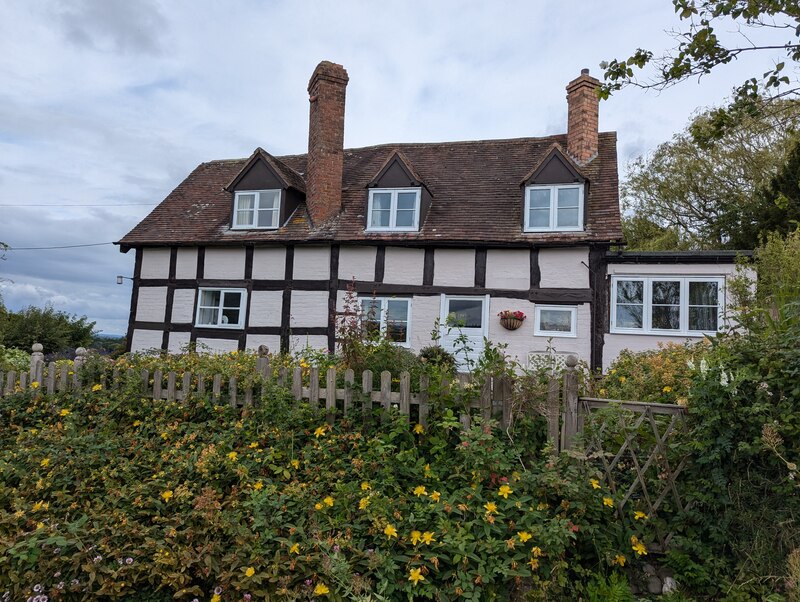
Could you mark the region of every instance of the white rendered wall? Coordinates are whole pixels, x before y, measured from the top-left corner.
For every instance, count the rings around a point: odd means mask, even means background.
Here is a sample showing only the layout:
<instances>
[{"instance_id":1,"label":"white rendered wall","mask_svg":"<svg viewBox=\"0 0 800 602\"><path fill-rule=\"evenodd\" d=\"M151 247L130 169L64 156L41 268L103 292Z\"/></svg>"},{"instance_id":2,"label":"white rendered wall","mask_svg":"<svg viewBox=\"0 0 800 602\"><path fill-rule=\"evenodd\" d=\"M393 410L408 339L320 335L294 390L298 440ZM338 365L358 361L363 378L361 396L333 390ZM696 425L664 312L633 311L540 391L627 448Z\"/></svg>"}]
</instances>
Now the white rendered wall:
<instances>
[{"instance_id":1,"label":"white rendered wall","mask_svg":"<svg viewBox=\"0 0 800 602\"><path fill-rule=\"evenodd\" d=\"M437 318L440 316L441 298L438 294L430 296L414 296L412 299L411 332L410 344L412 351L417 352L421 349L432 344L431 333L435 326Z\"/></svg>"},{"instance_id":2,"label":"white rendered wall","mask_svg":"<svg viewBox=\"0 0 800 602\"><path fill-rule=\"evenodd\" d=\"M253 334L247 336L246 341L246 348L253 351L257 350L260 345L266 345L271 353L280 353L280 335L251 335Z\"/></svg>"},{"instance_id":3,"label":"white rendered wall","mask_svg":"<svg viewBox=\"0 0 800 602\"><path fill-rule=\"evenodd\" d=\"M486 287L497 289L512 289L527 290L530 285L530 251L526 249L517 249L505 250L487 250L486 275Z\"/></svg>"},{"instance_id":4,"label":"white rendered wall","mask_svg":"<svg viewBox=\"0 0 800 602\"><path fill-rule=\"evenodd\" d=\"M302 351L304 348L309 347L315 349L324 350L328 350L328 338L324 335L291 335L289 344L291 353Z\"/></svg>"},{"instance_id":5,"label":"white rendered wall","mask_svg":"<svg viewBox=\"0 0 800 602\"><path fill-rule=\"evenodd\" d=\"M176 259L176 272L175 277L178 279L195 279L197 274L197 258L198 252L197 248L191 247L189 248L178 248Z\"/></svg>"},{"instance_id":6,"label":"white rendered wall","mask_svg":"<svg viewBox=\"0 0 800 602\"><path fill-rule=\"evenodd\" d=\"M254 248L253 261L253 268L252 275L253 279L281 280L285 278L285 271L286 251L285 247Z\"/></svg>"},{"instance_id":7,"label":"white rendered wall","mask_svg":"<svg viewBox=\"0 0 800 602\"><path fill-rule=\"evenodd\" d=\"M204 268L204 278L209 279L222 279L231 280L244 278L245 250L242 248L231 249L207 248L205 253Z\"/></svg>"},{"instance_id":8,"label":"white rendered wall","mask_svg":"<svg viewBox=\"0 0 800 602\"><path fill-rule=\"evenodd\" d=\"M250 308L249 325L255 327L281 326L282 301L283 291L277 290L275 291L253 291L251 295Z\"/></svg>"},{"instance_id":9,"label":"white rendered wall","mask_svg":"<svg viewBox=\"0 0 800 602\"><path fill-rule=\"evenodd\" d=\"M131 347L131 352L141 352L161 348L162 339L163 335L163 331L159 330L149 330L135 329L132 336Z\"/></svg>"},{"instance_id":10,"label":"white rendered wall","mask_svg":"<svg viewBox=\"0 0 800 602\"><path fill-rule=\"evenodd\" d=\"M180 353L190 342L190 332L172 332L169 334L168 347L168 353Z\"/></svg>"},{"instance_id":11,"label":"white rendered wall","mask_svg":"<svg viewBox=\"0 0 800 602\"><path fill-rule=\"evenodd\" d=\"M238 350L238 341L236 340L205 338L198 337L196 341L198 346L204 346L201 351L212 353L227 353L233 351Z\"/></svg>"},{"instance_id":12,"label":"white rendered wall","mask_svg":"<svg viewBox=\"0 0 800 602\"><path fill-rule=\"evenodd\" d=\"M396 247L387 247L385 251L384 278L384 283L419 285L423 285L424 259L424 249Z\"/></svg>"},{"instance_id":13,"label":"white rendered wall","mask_svg":"<svg viewBox=\"0 0 800 602\"><path fill-rule=\"evenodd\" d=\"M293 278L299 280L327 280L330 276L330 247L298 246L294 251L293 274Z\"/></svg>"},{"instance_id":14,"label":"white rendered wall","mask_svg":"<svg viewBox=\"0 0 800 602\"><path fill-rule=\"evenodd\" d=\"M175 289L173 296L173 304L171 320L172 323L194 323L194 311L195 289Z\"/></svg>"},{"instance_id":15,"label":"white rendered wall","mask_svg":"<svg viewBox=\"0 0 800 602\"><path fill-rule=\"evenodd\" d=\"M350 247L344 246L340 248L339 261L339 279L348 280L354 279L360 281L373 281L375 276L375 267L377 250L376 247Z\"/></svg>"},{"instance_id":16,"label":"white rendered wall","mask_svg":"<svg viewBox=\"0 0 800 602\"><path fill-rule=\"evenodd\" d=\"M136 316L136 321L153 322L165 322L166 302L167 287L139 287Z\"/></svg>"},{"instance_id":17,"label":"white rendered wall","mask_svg":"<svg viewBox=\"0 0 800 602\"><path fill-rule=\"evenodd\" d=\"M329 295L327 291L311 291L293 290L291 296L290 325L293 327L326 327L328 324L328 316L329 312L328 303Z\"/></svg>"},{"instance_id":18,"label":"white rendered wall","mask_svg":"<svg viewBox=\"0 0 800 602\"><path fill-rule=\"evenodd\" d=\"M475 280L475 251L471 249L436 249L434 256L434 274L433 285L452 286L473 287Z\"/></svg>"},{"instance_id":19,"label":"white rendered wall","mask_svg":"<svg viewBox=\"0 0 800 602\"><path fill-rule=\"evenodd\" d=\"M589 252L587 247L575 248L540 249L538 256L541 277L540 288L589 288Z\"/></svg>"},{"instance_id":20,"label":"white rendered wall","mask_svg":"<svg viewBox=\"0 0 800 602\"><path fill-rule=\"evenodd\" d=\"M170 252L170 248L144 248L142 256L141 278L168 278L169 274Z\"/></svg>"},{"instance_id":21,"label":"white rendered wall","mask_svg":"<svg viewBox=\"0 0 800 602\"><path fill-rule=\"evenodd\" d=\"M608 263L608 275L633 275L638 276L661 275L688 276L704 275L718 277L722 276L729 277L736 274L736 265L732 264L661 264L657 265L641 264L618 264Z\"/></svg>"}]
</instances>

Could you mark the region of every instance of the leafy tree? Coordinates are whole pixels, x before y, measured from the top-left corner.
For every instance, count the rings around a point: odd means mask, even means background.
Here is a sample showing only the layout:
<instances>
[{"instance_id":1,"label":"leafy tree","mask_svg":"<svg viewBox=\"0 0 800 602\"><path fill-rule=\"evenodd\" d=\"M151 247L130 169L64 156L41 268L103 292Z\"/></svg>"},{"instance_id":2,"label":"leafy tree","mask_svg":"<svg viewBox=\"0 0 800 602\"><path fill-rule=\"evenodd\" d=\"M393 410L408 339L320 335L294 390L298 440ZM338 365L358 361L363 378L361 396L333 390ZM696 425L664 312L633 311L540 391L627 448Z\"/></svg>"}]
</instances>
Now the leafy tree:
<instances>
[{"instance_id":1,"label":"leafy tree","mask_svg":"<svg viewBox=\"0 0 800 602\"><path fill-rule=\"evenodd\" d=\"M800 4L795 0L672 0L675 11L684 26L682 30L672 32L679 45L656 58L652 51L639 48L632 56L623 60L615 59L601 63L606 82L600 89L600 96L606 98L613 92L628 86L660 90L694 77L700 77L744 55L757 53L765 57L765 71L743 82L736 90L737 108L745 107L762 93L775 97L800 95L800 80L787 76L786 61L800 63ZM654 67L655 75L651 80L640 81L633 69L640 70L649 65ZM723 41L717 34L719 27L728 32L734 26L738 33Z\"/></svg>"},{"instance_id":2,"label":"leafy tree","mask_svg":"<svg viewBox=\"0 0 800 602\"><path fill-rule=\"evenodd\" d=\"M51 305L47 305L43 308L30 306L17 312L6 312L3 328L3 343L8 347L29 350L34 342L42 343L45 353L51 353L88 345L92 340L93 330L96 322L90 322L86 316L78 317L62 311L56 311Z\"/></svg>"},{"instance_id":3,"label":"leafy tree","mask_svg":"<svg viewBox=\"0 0 800 602\"><path fill-rule=\"evenodd\" d=\"M629 165L627 177L622 187L623 207L629 218L627 228L633 235L631 248L657 249L706 248L753 249L766 232L776 229L784 231L789 219L797 219L797 201L783 201L800 195L789 190L796 180L800 151L796 149L800 127L800 101L782 100L771 104L767 110L745 116L718 136L714 134L716 109L708 110L696 116L686 129L648 155L637 158Z\"/></svg>"}]
</instances>

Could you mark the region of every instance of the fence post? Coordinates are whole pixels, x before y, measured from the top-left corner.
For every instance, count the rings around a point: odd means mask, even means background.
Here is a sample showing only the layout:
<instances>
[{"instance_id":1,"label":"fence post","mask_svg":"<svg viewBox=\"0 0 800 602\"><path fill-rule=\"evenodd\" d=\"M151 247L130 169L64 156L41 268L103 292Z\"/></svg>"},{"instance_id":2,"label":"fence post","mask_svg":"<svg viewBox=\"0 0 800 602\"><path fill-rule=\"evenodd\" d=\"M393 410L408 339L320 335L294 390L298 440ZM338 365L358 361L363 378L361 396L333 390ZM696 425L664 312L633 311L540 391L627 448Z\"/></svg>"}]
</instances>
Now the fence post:
<instances>
[{"instance_id":1,"label":"fence post","mask_svg":"<svg viewBox=\"0 0 800 602\"><path fill-rule=\"evenodd\" d=\"M550 375L548 382L548 390L546 408L546 415L548 426L548 440L552 446L553 452L557 454L561 449L562 442L559 442L561 405L560 402L560 383L555 373Z\"/></svg>"},{"instance_id":2,"label":"fence post","mask_svg":"<svg viewBox=\"0 0 800 602\"><path fill-rule=\"evenodd\" d=\"M83 347L78 347L75 352L75 357L73 363L73 369L76 375L80 368L85 364L88 354L87 350Z\"/></svg>"},{"instance_id":3,"label":"fence post","mask_svg":"<svg viewBox=\"0 0 800 602\"><path fill-rule=\"evenodd\" d=\"M565 359L566 369L564 376L564 412L563 435L563 441L562 445L564 449L571 448L574 443L574 439L577 434L578 404L578 377L576 369L578 359L575 355L570 355Z\"/></svg>"},{"instance_id":4,"label":"fence post","mask_svg":"<svg viewBox=\"0 0 800 602\"><path fill-rule=\"evenodd\" d=\"M30 377L32 381L37 380L37 375L39 370L39 366L44 364L43 346L37 342L32 345L32 351L30 361Z\"/></svg>"}]
</instances>

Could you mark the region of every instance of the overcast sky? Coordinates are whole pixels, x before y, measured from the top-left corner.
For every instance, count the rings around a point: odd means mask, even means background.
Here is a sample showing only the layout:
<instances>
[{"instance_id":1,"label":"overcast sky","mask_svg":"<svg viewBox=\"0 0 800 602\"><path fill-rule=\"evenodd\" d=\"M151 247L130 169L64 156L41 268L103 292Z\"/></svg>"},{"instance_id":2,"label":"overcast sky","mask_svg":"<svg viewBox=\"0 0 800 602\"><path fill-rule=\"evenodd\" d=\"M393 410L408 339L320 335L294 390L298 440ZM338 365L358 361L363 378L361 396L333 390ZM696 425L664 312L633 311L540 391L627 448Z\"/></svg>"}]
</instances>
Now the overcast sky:
<instances>
[{"instance_id":1,"label":"overcast sky","mask_svg":"<svg viewBox=\"0 0 800 602\"><path fill-rule=\"evenodd\" d=\"M546 135L566 131L565 85L586 66L597 76L601 60L626 57L639 46L661 52L674 42L665 31L679 25L669 0L469 2L465 1L299 1L6 0L0 4L0 239L14 247L0 264L0 293L9 309L52 303L56 309L90 317L106 333L125 333L131 284L115 285L115 275L133 275L133 252L122 255L114 245L62 250L25 250L21 248L102 243L119 240L201 161L246 157L259 145L275 155L306 152L308 113L307 82L316 64L323 59L343 64L349 73L345 134L347 148L383 143L486 139ZM688 82L658 95L629 88L601 104L600 129L618 131L620 166L671 137L698 107L719 104L735 85L762 67L739 61L697 82Z\"/></svg>"}]
</instances>

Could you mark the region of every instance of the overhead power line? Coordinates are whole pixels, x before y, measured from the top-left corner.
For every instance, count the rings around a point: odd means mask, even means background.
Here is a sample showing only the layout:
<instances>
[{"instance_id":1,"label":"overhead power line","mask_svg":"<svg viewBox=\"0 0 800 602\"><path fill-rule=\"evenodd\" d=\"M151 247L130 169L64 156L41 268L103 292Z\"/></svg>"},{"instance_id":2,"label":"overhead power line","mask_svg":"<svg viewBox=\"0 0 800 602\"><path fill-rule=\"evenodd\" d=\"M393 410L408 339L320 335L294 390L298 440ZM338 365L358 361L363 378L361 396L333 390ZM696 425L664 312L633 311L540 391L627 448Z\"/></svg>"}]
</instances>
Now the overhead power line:
<instances>
[{"instance_id":1,"label":"overhead power line","mask_svg":"<svg viewBox=\"0 0 800 602\"><path fill-rule=\"evenodd\" d=\"M67 207L117 207L140 206L154 206L159 203L139 203L111 204L54 204L0 204L0 207L54 207L58 208Z\"/></svg>"},{"instance_id":2,"label":"overhead power line","mask_svg":"<svg viewBox=\"0 0 800 602\"><path fill-rule=\"evenodd\" d=\"M113 244L113 242L102 242L100 243L81 244L73 245L52 246L42 247L16 247L10 246L5 250L9 251L30 250L43 250L66 249L86 247L91 247L109 245Z\"/></svg>"}]
</instances>

